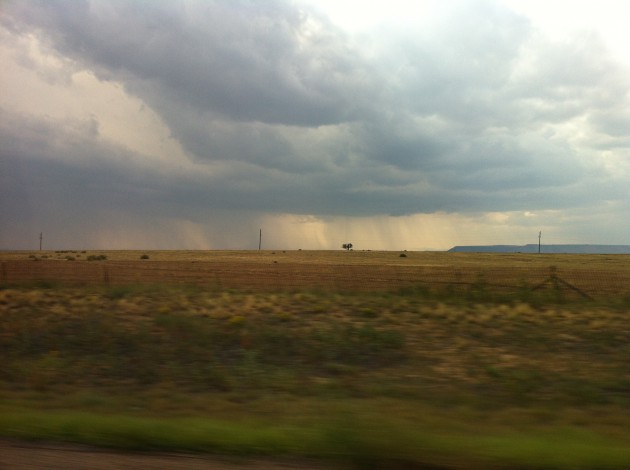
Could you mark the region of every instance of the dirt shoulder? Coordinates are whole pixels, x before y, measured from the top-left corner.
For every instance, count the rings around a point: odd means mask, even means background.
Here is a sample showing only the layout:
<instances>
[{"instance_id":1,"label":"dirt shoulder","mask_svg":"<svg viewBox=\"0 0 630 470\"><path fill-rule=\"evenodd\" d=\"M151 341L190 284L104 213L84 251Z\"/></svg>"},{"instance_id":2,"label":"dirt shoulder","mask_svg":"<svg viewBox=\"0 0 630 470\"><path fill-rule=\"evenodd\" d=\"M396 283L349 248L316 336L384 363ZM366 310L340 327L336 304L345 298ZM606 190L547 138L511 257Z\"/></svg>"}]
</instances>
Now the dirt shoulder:
<instances>
[{"instance_id":1,"label":"dirt shoulder","mask_svg":"<svg viewBox=\"0 0 630 470\"><path fill-rule=\"evenodd\" d=\"M5 439L0 439L0 468L4 470L38 470L43 469L88 470L150 469L157 470L261 470L284 469L322 470L331 467L318 465L314 462L304 460L248 459L233 457L223 457L201 454L145 453L126 453L86 446L51 443L37 443Z\"/></svg>"}]
</instances>

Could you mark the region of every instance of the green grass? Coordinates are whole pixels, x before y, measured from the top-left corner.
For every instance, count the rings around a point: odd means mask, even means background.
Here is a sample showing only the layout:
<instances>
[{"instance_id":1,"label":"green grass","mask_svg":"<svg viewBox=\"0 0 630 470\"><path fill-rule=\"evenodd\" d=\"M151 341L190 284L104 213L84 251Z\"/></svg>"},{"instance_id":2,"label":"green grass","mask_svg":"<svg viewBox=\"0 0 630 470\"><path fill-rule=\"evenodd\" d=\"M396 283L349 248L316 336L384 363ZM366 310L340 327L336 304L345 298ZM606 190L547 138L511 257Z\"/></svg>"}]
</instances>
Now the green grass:
<instances>
[{"instance_id":1,"label":"green grass","mask_svg":"<svg viewBox=\"0 0 630 470\"><path fill-rule=\"evenodd\" d=\"M314 443L308 440L308 432L304 429L287 426L270 425L260 426L253 423L241 423L193 418L174 418L166 419L119 415L102 415L84 412L41 412L23 411L18 413L12 412L0 413L0 424L3 436L27 439L64 441L131 450L172 450L256 455L299 454L308 453L308 446L314 451Z\"/></svg>"},{"instance_id":2,"label":"green grass","mask_svg":"<svg viewBox=\"0 0 630 470\"><path fill-rule=\"evenodd\" d=\"M397 293L253 292L206 290L195 288L120 286L97 288L37 286L0 289L0 436L74 442L126 449L214 452L235 455L271 455L308 456L345 462L358 468L392 468L411 464L440 468L601 469L630 467L630 328L625 305L576 299L502 299L486 289L481 279L473 291L436 292L426 288Z\"/></svg>"},{"instance_id":3,"label":"green grass","mask_svg":"<svg viewBox=\"0 0 630 470\"><path fill-rule=\"evenodd\" d=\"M406 425L383 419L377 421L345 414L332 417L322 417L303 425L251 421L222 421L205 418L172 418L166 419L119 415L102 415L85 412L0 412L0 436L32 440L65 441L125 450L206 452L240 456L257 455L312 457L348 463L363 468L393 468L397 464L428 466L432 468L489 468L604 469L627 468L630 463L630 448L625 441L570 428L547 429L541 432L512 431L490 434L484 431L464 434L441 429L436 432L427 427Z\"/></svg>"}]
</instances>

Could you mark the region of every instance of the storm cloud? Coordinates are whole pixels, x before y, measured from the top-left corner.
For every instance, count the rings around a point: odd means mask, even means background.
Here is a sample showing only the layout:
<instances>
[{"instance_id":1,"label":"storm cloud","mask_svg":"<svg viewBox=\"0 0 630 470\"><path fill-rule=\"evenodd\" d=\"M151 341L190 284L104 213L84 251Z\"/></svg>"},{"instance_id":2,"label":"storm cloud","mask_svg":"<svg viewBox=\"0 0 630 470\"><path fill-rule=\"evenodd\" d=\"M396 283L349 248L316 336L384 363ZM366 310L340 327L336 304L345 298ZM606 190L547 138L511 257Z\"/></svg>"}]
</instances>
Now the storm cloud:
<instances>
[{"instance_id":1,"label":"storm cloud","mask_svg":"<svg viewBox=\"0 0 630 470\"><path fill-rule=\"evenodd\" d=\"M104 243L96 234L113 220L137 234L158 223L173 233L149 244L183 248L188 242L176 227L197 226L195 246L220 247L231 238L215 227L259 225L274 217L320 222L366 225L366 221L450 214L465 218L494 213L576 213L580 223L593 212L620 211L608 230L584 232L581 242L627 243L627 223L622 222L630 195L630 73L627 65L616 59L596 31L570 35L559 41L549 37L528 18L498 1L455 2L403 27L384 23L360 34L346 31L309 2L227 0L223 1L147 2L82 0L59 2L29 0L1 4L2 62L11 64L1 80L8 96L0 101L2 246L21 247L20 239L44 225L60 232L88 234L73 240L84 245ZM329 229L313 248L336 247L344 230ZM420 241L415 246L436 246L436 240ZM591 239L613 233L612 239Z\"/></svg>"}]
</instances>

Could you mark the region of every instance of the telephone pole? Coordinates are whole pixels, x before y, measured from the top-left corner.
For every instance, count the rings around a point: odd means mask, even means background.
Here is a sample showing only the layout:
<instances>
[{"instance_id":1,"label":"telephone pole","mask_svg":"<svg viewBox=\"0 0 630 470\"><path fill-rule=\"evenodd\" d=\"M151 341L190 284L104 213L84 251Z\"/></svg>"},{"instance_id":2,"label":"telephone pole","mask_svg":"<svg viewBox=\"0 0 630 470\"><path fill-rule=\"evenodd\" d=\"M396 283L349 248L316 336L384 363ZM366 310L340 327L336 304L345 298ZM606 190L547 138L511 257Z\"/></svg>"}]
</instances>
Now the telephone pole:
<instances>
[{"instance_id":1,"label":"telephone pole","mask_svg":"<svg viewBox=\"0 0 630 470\"><path fill-rule=\"evenodd\" d=\"M262 234L262 229L259 229L259 243L258 250L261 250Z\"/></svg>"},{"instance_id":2,"label":"telephone pole","mask_svg":"<svg viewBox=\"0 0 630 470\"><path fill-rule=\"evenodd\" d=\"M542 232L540 231L539 230L538 243L538 254L542 253L541 252L541 236Z\"/></svg>"},{"instance_id":3,"label":"telephone pole","mask_svg":"<svg viewBox=\"0 0 630 470\"><path fill-rule=\"evenodd\" d=\"M39 248L40 252L42 250L42 246L43 234L44 233L40 232L39 241Z\"/></svg>"}]
</instances>

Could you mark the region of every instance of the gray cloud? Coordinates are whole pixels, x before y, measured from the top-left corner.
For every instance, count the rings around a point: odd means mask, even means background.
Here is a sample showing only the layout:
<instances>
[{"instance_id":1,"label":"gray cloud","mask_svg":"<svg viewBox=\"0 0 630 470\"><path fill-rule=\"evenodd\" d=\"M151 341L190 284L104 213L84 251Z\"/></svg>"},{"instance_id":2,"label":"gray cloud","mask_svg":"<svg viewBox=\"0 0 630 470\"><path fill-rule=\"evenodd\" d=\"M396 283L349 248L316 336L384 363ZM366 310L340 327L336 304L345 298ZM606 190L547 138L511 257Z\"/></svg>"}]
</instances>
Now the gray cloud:
<instances>
[{"instance_id":1,"label":"gray cloud","mask_svg":"<svg viewBox=\"0 0 630 470\"><path fill-rule=\"evenodd\" d=\"M209 109L235 120L253 120L296 125L319 125L357 118L365 102L375 90L369 80L373 73L347 43L346 37L323 18L282 1L256 2L245 0L214 2L104 2L82 0L72 3L34 2L18 7L20 16L35 26L43 29L60 51L86 63L103 78L121 80L131 90L151 102L154 94L204 110Z\"/></svg>"},{"instance_id":2,"label":"gray cloud","mask_svg":"<svg viewBox=\"0 0 630 470\"><path fill-rule=\"evenodd\" d=\"M368 45L339 29L316 10L290 2L220 1L153 2L101 1L50 2L33 0L6 5L2 21L4 37L15 40L33 33L64 62L56 75L47 70L49 84L66 87L72 70L92 70L100 80L116 82L156 111L190 158L179 172L156 168L142 155L100 137L98 119L79 122L21 116L5 108L2 129L3 213L13 221L36 216L34 199L56 201L56 210L86 217L98 210L122 210L137 217L169 216L201 221L212 210L329 215L365 215L558 209L626 198L627 173L610 185L610 167L600 162L602 149L627 155L630 100L630 73L612 60L597 36L577 37L559 44L543 36L528 20L493 1L464 2L418 30L378 29ZM24 58L23 65L38 70L39 65ZM580 136L571 133L572 126L580 126Z\"/></svg>"}]
</instances>

